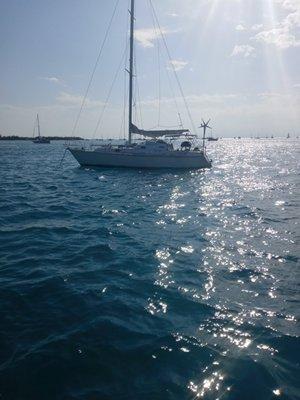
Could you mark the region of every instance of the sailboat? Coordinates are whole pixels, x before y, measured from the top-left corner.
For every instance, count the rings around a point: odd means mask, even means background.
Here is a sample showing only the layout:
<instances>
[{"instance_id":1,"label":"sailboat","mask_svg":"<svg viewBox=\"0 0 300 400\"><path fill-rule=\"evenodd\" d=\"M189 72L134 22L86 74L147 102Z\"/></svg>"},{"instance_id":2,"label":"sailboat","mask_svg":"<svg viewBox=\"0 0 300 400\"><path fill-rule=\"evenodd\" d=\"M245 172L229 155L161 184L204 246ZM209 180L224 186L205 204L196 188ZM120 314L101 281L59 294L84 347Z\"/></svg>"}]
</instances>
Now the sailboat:
<instances>
[{"instance_id":1,"label":"sailboat","mask_svg":"<svg viewBox=\"0 0 300 400\"><path fill-rule=\"evenodd\" d=\"M131 0L130 15L130 46L129 51L130 55L129 62L129 98L128 121L128 140L124 145L114 146L112 144L99 146L90 149L86 148L69 147L67 148L78 162L82 166L120 167L143 168L180 168L191 169L210 168L213 162L207 158L205 145L200 149L196 144L192 149L192 143L188 141L189 145L182 145L177 148L173 146L172 139L179 139L183 137L188 137L189 129L167 130L146 130L140 129L133 123L134 63L134 43L135 21L135 0ZM134 134L145 139L142 141L134 142L133 138Z\"/></svg>"},{"instance_id":2,"label":"sailboat","mask_svg":"<svg viewBox=\"0 0 300 400\"><path fill-rule=\"evenodd\" d=\"M209 125L210 121L210 118L205 124L205 122L202 118L202 123L199 128L203 128L204 134L203 133L203 138L205 138L206 136L206 128L211 129L211 133L212 131L212 129ZM211 134L211 135L207 137L207 142L208 141L218 141L218 138L212 136L212 132Z\"/></svg>"},{"instance_id":3,"label":"sailboat","mask_svg":"<svg viewBox=\"0 0 300 400\"><path fill-rule=\"evenodd\" d=\"M206 139L209 141L218 141L219 139L219 138L211 136Z\"/></svg>"},{"instance_id":4,"label":"sailboat","mask_svg":"<svg viewBox=\"0 0 300 400\"><path fill-rule=\"evenodd\" d=\"M36 124L34 128L37 126L38 134L38 136L33 139L33 143L40 144L49 144L50 142L50 140L46 138L41 136L40 131L40 126L39 115L37 114L36 120Z\"/></svg>"}]
</instances>

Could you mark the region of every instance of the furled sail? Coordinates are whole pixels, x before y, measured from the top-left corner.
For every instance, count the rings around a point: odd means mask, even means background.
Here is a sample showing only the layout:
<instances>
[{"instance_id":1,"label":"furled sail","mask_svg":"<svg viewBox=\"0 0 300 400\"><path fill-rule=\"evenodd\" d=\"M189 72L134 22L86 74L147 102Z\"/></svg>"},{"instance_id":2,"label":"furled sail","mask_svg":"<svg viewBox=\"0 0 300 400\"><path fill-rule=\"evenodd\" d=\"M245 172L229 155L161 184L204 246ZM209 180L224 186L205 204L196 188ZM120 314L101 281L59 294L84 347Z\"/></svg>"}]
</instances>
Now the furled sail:
<instances>
[{"instance_id":1,"label":"furled sail","mask_svg":"<svg viewBox=\"0 0 300 400\"><path fill-rule=\"evenodd\" d=\"M158 138L164 136L175 137L180 136L185 133L189 132L189 130L188 129L170 130L144 130L140 129L136 126L133 124L131 124L131 133L136 134L138 134L147 137L154 138Z\"/></svg>"}]
</instances>

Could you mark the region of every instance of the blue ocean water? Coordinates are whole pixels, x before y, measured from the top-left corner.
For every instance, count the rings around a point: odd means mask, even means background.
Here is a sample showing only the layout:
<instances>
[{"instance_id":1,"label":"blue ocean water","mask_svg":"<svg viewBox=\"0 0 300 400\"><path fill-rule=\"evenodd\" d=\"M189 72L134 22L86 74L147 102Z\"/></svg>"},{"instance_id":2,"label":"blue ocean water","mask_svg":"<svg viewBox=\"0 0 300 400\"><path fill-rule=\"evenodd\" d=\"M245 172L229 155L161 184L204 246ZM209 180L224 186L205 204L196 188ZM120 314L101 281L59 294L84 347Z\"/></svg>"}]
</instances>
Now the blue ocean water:
<instances>
[{"instance_id":1,"label":"blue ocean water","mask_svg":"<svg viewBox=\"0 0 300 400\"><path fill-rule=\"evenodd\" d=\"M299 164L300 141L291 140L224 140L209 144L208 152L215 162L209 171L150 171L80 168L70 154L58 167L64 150L62 144L38 145L27 142L0 142L0 398L4 400L105 399L206 399L239 400L300 399L299 260Z\"/></svg>"}]
</instances>

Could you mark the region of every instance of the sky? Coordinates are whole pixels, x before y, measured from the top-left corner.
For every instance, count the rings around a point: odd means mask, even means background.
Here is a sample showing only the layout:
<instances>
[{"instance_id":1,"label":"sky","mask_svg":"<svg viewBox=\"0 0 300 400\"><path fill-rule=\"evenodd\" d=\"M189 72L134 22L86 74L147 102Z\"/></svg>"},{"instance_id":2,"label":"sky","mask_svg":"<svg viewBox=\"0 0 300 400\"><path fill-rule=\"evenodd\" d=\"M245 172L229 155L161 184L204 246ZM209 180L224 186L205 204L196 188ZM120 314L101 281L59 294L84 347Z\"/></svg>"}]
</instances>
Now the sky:
<instances>
[{"instance_id":1,"label":"sky","mask_svg":"<svg viewBox=\"0 0 300 400\"><path fill-rule=\"evenodd\" d=\"M214 134L221 137L269 135L284 136L289 132L293 137L300 134L300 0L152 0L170 55L168 55L153 15L149 0L136 0L136 18L135 49L136 61L134 122L141 128L176 127L182 122L185 127L198 132L201 119L210 119ZM128 66L128 0L119 0L110 30L94 74L78 123L76 122L92 72L117 0L0 0L0 135L32 136L36 113L40 115L42 135L62 136L75 135L87 138L120 137L127 135L127 108L128 78L126 70ZM180 82L188 108L188 112L175 76L174 69Z\"/></svg>"}]
</instances>

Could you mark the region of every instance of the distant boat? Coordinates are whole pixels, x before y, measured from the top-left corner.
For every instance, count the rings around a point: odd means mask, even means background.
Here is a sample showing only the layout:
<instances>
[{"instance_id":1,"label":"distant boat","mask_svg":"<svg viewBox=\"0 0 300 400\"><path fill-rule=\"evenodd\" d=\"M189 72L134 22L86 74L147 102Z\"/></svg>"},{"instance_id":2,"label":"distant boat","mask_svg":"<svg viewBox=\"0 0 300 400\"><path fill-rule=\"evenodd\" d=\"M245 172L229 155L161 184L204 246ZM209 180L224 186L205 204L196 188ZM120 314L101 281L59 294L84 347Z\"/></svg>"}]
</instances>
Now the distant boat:
<instances>
[{"instance_id":1,"label":"distant boat","mask_svg":"<svg viewBox=\"0 0 300 400\"><path fill-rule=\"evenodd\" d=\"M211 135L208 137L207 138L208 141L217 141L220 139L217 137L213 137L212 132L212 128L208 127L211 129Z\"/></svg>"},{"instance_id":2,"label":"distant boat","mask_svg":"<svg viewBox=\"0 0 300 400\"><path fill-rule=\"evenodd\" d=\"M33 139L33 143L38 144L49 144L50 142L50 140L46 138L41 136L40 131L40 126L39 115L37 114L36 120L34 128L34 132L37 125L38 135L38 136Z\"/></svg>"},{"instance_id":3,"label":"distant boat","mask_svg":"<svg viewBox=\"0 0 300 400\"><path fill-rule=\"evenodd\" d=\"M288 132L287 137L288 140L290 138L290 134Z\"/></svg>"},{"instance_id":4,"label":"distant boat","mask_svg":"<svg viewBox=\"0 0 300 400\"><path fill-rule=\"evenodd\" d=\"M211 168L212 164L211 160L206 155L204 140L202 149L187 140L189 129L163 130L146 130L140 129L134 124L133 117L134 95L134 69L135 61L134 42L135 12L135 0L131 0L130 19L130 45L129 52L130 54L128 71L129 75L129 99L128 120L129 124L128 131L128 142L121 146L113 146L110 140L108 145L100 145L93 149L88 149L81 147L68 147L68 149L81 166L98 166L121 167L144 168ZM164 138L176 138L179 140L182 136L184 140L179 149L174 148L172 143L167 142ZM139 135L146 139L141 143L133 142L133 135Z\"/></svg>"}]
</instances>

